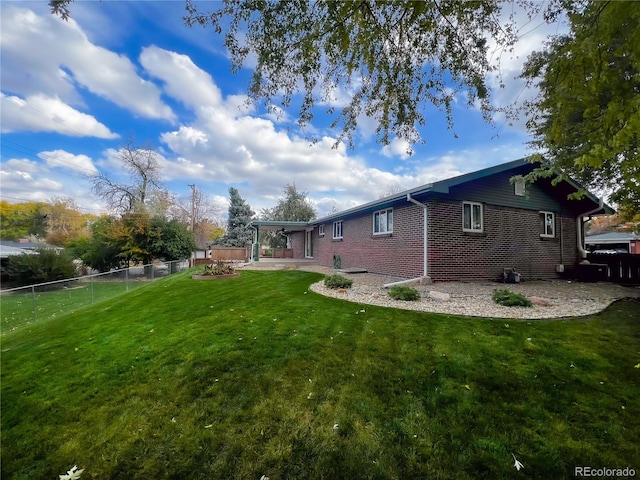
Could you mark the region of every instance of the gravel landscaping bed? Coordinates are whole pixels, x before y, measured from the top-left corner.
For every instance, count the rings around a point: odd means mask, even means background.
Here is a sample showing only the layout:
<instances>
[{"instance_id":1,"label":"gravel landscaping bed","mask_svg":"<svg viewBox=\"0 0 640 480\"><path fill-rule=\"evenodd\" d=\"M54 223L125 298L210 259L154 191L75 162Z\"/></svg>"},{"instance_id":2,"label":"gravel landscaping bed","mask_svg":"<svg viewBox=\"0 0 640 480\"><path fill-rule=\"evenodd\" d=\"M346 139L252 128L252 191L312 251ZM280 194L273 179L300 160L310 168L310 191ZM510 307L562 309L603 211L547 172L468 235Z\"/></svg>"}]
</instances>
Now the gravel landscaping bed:
<instances>
[{"instance_id":1,"label":"gravel landscaping bed","mask_svg":"<svg viewBox=\"0 0 640 480\"><path fill-rule=\"evenodd\" d=\"M400 278L366 273L342 274L354 281L350 289L338 290L326 288L322 281L311 285L309 290L323 295L353 302L362 305L373 305L403 309L439 313L483 317L525 319L542 319L583 316L595 314L603 310L613 302L623 298L640 298L640 287L626 287L609 283L583 283L557 280L549 281L533 281L516 284L503 284L496 282L436 282L430 285L408 285L420 291L421 297L419 301L401 301L390 298L384 284L400 280ZM506 307L495 303L492 299L493 291L506 288L514 292L523 294L537 303L530 307ZM314 265L299 266L271 264L256 266L245 264L241 268L267 270L296 269L330 275L336 273L335 269ZM449 296L446 300L438 299Z\"/></svg>"},{"instance_id":2,"label":"gravel landscaping bed","mask_svg":"<svg viewBox=\"0 0 640 480\"><path fill-rule=\"evenodd\" d=\"M326 288L322 281L311 285L310 289L316 293L361 304L381 306L438 313L498 318L536 319L584 316L600 312L616 300L629 297L640 298L640 287L628 287L607 283L580 283L565 281L534 281L517 284L503 284L495 282L437 282L430 285L409 285L421 292L421 299L417 301L399 301L390 298L383 284L399 280L395 278L369 274L344 275L354 281L351 289L337 290ZM514 292L520 293L540 303L531 307L507 307L496 304L492 299L493 291L506 288ZM304 269L328 274L335 273L332 269L314 266L305 266ZM448 297L446 301L434 297Z\"/></svg>"}]
</instances>

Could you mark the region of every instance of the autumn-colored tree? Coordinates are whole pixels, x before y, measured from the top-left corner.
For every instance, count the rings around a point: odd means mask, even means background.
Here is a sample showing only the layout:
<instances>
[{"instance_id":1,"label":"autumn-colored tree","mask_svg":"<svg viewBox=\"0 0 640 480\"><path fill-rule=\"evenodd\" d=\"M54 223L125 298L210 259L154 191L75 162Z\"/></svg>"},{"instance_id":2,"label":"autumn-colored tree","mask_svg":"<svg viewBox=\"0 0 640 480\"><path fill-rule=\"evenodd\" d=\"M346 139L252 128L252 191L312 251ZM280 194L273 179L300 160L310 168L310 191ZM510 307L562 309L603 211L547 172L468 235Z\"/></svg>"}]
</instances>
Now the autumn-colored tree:
<instances>
[{"instance_id":1,"label":"autumn-colored tree","mask_svg":"<svg viewBox=\"0 0 640 480\"><path fill-rule=\"evenodd\" d=\"M46 215L47 225L47 233L46 240L49 245L65 246L69 240L81 237L86 237L90 235L89 226L90 222L96 219L98 215L89 214L80 212L80 208L74 200L70 198L65 198L53 197L43 209Z\"/></svg>"},{"instance_id":2,"label":"autumn-colored tree","mask_svg":"<svg viewBox=\"0 0 640 480\"><path fill-rule=\"evenodd\" d=\"M32 202L10 203L3 199L0 203L0 235L3 240L10 240L14 241L32 236L44 240L46 235L47 221L46 204L41 202Z\"/></svg>"},{"instance_id":3,"label":"autumn-colored tree","mask_svg":"<svg viewBox=\"0 0 640 480\"><path fill-rule=\"evenodd\" d=\"M186 226L193 227L193 231L198 248L204 248L218 238L224 234L224 228L219 225L220 221L221 211L214 203L211 198L201 189L193 185L191 195L182 197L174 201L169 211L169 217L177 220Z\"/></svg>"}]
</instances>

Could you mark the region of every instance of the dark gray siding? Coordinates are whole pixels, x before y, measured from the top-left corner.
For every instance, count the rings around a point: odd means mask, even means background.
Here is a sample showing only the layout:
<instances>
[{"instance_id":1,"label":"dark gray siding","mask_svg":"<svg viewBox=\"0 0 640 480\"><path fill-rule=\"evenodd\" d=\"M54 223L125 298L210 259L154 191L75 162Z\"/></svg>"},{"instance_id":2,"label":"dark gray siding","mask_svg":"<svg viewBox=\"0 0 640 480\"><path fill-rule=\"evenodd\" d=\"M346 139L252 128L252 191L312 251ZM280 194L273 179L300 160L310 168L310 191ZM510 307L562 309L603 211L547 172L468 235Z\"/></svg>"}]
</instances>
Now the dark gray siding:
<instances>
[{"instance_id":1,"label":"dark gray siding","mask_svg":"<svg viewBox=\"0 0 640 480\"><path fill-rule=\"evenodd\" d=\"M469 182L450 188L449 200L466 201L473 201L505 207L532 210L545 210L559 212L564 208L558 197L550 195L542 185L548 180L543 180L526 186L526 196L515 196L515 187L509 180L514 176L514 172L505 172Z\"/></svg>"}]
</instances>

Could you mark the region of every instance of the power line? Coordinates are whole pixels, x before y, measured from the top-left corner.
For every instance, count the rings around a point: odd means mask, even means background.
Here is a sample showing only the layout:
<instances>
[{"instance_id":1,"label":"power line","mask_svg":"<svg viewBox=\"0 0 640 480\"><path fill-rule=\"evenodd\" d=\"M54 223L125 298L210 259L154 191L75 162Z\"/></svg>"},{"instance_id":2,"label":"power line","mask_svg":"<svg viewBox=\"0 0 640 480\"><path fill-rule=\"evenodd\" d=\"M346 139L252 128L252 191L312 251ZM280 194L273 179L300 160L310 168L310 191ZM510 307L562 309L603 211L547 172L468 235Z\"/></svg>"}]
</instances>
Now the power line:
<instances>
[{"instance_id":1,"label":"power line","mask_svg":"<svg viewBox=\"0 0 640 480\"><path fill-rule=\"evenodd\" d=\"M38 154L42 153L28 147L14 142L10 140L2 139L3 147L19 153L28 155L30 160L42 162L43 165L50 167L61 166L65 166L74 171L78 171L83 173L87 176L92 176L96 174L96 172L60 159L56 159L54 163L50 163L45 159L41 158ZM26 159L16 158L12 158L8 160L26 162ZM59 172L62 174L71 176L71 173Z\"/></svg>"}]
</instances>

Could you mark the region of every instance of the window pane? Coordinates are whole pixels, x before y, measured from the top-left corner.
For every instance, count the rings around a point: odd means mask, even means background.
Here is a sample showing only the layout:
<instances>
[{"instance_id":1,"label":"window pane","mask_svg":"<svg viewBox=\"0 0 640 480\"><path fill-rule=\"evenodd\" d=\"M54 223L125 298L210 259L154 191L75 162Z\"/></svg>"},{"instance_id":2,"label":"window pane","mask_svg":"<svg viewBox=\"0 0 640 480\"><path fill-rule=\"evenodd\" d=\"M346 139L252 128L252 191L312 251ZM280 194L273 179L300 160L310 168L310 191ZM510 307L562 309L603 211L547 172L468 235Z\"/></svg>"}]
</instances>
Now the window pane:
<instances>
[{"instance_id":1,"label":"window pane","mask_svg":"<svg viewBox=\"0 0 640 480\"><path fill-rule=\"evenodd\" d=\"M471 205L467 204L463 204L463 225L464 229L471 229Z\"/></svg>"},{"instance_id":2,"label":"window pane","mask_svg":"<svg viewBox=\"0 0 640 480\"><path fill-rule=\"evenodd\" d=\"M393 210L389 210L387 216L387 231L392 232L393 230Z\"/></svg>"},{"instance_id":3,"label":"window pane","mask_svg":"<svg viewBox=\"0 0 640 480\"><path fill-rule=\"evenodd\" d=\"M473 205L473 229L476 230L480 230L482 229L481 212L481 206L479 205Z\"/></svg>"},{"instance_id":4,"label":"window pane","mask_svg":"<svg viewBox=\"0 0 640 480\"><path fill-rule=\"evenodd\" d=\"M386 212L380 212L379 217L379 232L386 232Z\"/></svg>"},{"instance_id":5,"label":"window pane","mask_svg":"<svg viewBox=\"0 0 640 480\"><path fill-rule=\"evenodd\" d=\"M553 235L554 233L554 221L553 214L546 214L546 234L549 235Z\"/></svg>"},{"instance_id":6,"label":"window pane","mask_svg":"<svg viewBox=\"0 0 640 480\"><path fill-rule=\"evenodd\" d=\"M338 222L334 222L333 227L333 238L341 238L342 236L342 222L340 221Z\"/></svg>"},{"instance_id":7,"label":"window pane","mask_svg":"<svg viewBox=\"0 0 640 480\"><path fill-rule=\"evenodd\" d=\"M540 212L540 234L546 236L551 236L551 237L555 236L555 217L554 213L550 212Z\"/></svg>"}]
</instances>

